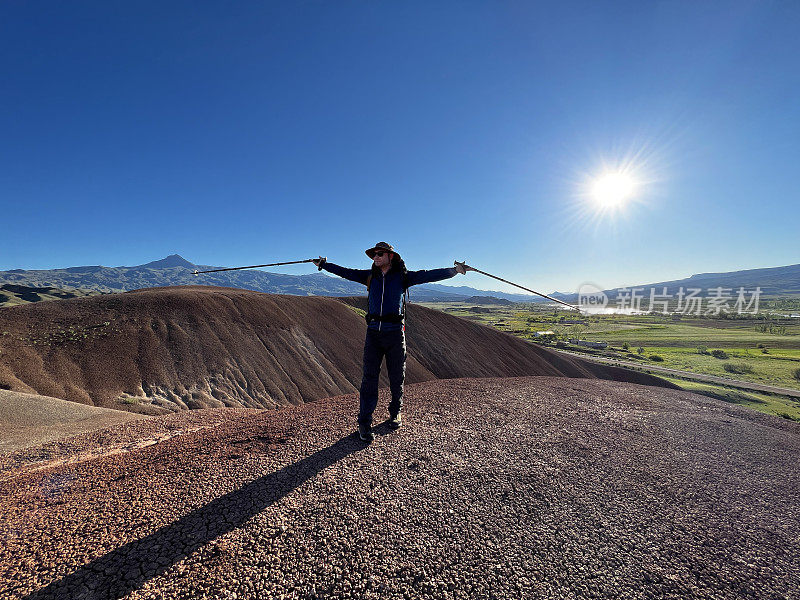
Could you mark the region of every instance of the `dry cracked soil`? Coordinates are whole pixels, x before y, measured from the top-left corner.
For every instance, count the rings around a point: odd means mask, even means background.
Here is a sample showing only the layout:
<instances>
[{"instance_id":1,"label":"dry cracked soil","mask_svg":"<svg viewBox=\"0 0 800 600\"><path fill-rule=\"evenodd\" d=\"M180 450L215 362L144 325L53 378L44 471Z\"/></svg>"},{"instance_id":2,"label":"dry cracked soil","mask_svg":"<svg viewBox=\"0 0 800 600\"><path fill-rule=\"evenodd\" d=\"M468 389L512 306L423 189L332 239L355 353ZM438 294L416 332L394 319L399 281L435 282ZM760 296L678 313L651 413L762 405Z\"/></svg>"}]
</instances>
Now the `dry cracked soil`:
<instances>
[{"instance_id":1,"label":"dry cracked soil","mask_svg":"<svg viewBox=\"0 0 800 600\"><path fill-rule=\"evenodd\" d=\"M800 530L799 489L800 425L685 392L609 381L555 377L525 377L506 379L459 379L408 385L404 427L395 433L377 423L377 439L367 446L352 434L357 395L340 396L277 410L216 409L184 412L120 425L0 457L0 596L4 599L315 598L798 598Z\"/></svg>"}]
</instances>

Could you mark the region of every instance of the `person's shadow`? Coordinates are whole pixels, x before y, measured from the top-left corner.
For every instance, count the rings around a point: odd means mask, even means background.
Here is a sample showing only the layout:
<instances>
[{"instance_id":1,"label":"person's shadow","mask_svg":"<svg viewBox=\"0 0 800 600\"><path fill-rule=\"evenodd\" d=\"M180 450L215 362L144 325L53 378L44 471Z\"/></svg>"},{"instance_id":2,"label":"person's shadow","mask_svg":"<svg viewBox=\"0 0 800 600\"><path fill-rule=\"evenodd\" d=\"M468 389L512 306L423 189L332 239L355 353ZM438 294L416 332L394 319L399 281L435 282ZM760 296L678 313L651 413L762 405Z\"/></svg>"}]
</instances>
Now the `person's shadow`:
<instances>
[{"instance_id":1,"label":"person's shadow","mask_svg":"<svg viewBox=\"0 0 800 600\"><path fill-rule=\"evenodd\" d=\"M324 469L345 457L368 446L353 434L342 438L332 445L266 476L262 477L195 510L174 522L141 539L126 544L82 566L72 573L24 597L26 600L65 599L118 599L141 587L146 581L163 573L170 567L210 541L243 525L246 521L276 502ZM381 425L375 432L381 434L387 433Z\"/></svg>"}]
</instances>

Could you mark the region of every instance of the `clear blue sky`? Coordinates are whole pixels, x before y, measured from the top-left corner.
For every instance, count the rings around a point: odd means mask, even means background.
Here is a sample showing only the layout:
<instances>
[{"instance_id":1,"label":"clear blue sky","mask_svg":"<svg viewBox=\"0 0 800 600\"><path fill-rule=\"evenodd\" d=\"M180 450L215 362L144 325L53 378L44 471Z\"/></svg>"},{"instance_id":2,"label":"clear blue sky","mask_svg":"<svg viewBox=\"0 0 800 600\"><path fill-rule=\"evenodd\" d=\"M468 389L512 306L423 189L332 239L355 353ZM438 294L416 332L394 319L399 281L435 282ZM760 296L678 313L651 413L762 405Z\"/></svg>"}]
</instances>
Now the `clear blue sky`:
<instances>
[{"instance_id":1,"label":"clear blue sky","mask_svg":"<svg viewBox=\"0 0 800 600\"><path fill-rule=\"evenodd\" d=\"M325 255L342 265L368 265L363 249L383 239L396 245L412 269L445 266L458 259L543 291L573 291L586 280L607 287L664 280L696 273L799 263L800 191L800 3L794 2L203 2L3 1L0 9L0 269L141 264L175 252L198 264L233 265ZM623 215L592 221L579 195L582 181L627 161L645 183ZM454 283L501 289L474 272Z\"/></svg>"}]
</instances>

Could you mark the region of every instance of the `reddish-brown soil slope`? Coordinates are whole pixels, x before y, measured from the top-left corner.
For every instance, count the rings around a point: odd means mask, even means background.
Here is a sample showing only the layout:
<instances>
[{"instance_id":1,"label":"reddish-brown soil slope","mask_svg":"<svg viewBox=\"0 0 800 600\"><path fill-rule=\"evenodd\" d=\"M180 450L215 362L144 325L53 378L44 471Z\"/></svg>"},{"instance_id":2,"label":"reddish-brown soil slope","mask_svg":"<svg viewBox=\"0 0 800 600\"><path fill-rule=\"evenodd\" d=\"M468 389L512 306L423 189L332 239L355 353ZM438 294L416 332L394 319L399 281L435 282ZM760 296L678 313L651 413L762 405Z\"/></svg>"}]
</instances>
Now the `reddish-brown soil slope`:
<instances>
[{"instance_id":1,"label":"reddish-brown soil slope","mask_svg":"<svg viewBox=\"0 0 800 600\"><path fill-rule=\"evenodd\" d=\"M357 394L275 411L216 410L190 411L141 421L0 458L0 597L44 599L348 598L400 600L406 598L630 598L729 599L796 598L800 583L797 541L800 534L800 425L687 392L598 380L538 377L435 381L409 386L405 428L393 433L381 424L376 441L366 446L352 434Z\"/></svg>"},{"instance_id":2,"label":"reddish-brown soil slope","mask_svg":"<svg viewBox=\"0 0 800 600\"><path fill-rule=\"evenodd\" d=\"M109 427L121 423L146 418L129 412L95 407L44 396L4 390L0 390L0 453L7 452L38 445L57 439L86 432Z\"/></svg>"},{"instance_id":3,"label":"reddish-brown soil slope","mask_svg":"<svg viewBox=\"0 0 800 600\"><path fill-rule=\"evenodd\" d=\"M350 305L331 298L272 295L237 289L198 286L146 289L126 293L20 306L0 311L0 388L40 394L93 405L152 414L189 408L228 407L264 408L298 403L356 391L360 383L365 322ZM539 375L610 378L659 385L660 379L562 356L497 331L414 305L409 313L407 382L412 383L440 378Z\"/></svg>"}]
</instances>

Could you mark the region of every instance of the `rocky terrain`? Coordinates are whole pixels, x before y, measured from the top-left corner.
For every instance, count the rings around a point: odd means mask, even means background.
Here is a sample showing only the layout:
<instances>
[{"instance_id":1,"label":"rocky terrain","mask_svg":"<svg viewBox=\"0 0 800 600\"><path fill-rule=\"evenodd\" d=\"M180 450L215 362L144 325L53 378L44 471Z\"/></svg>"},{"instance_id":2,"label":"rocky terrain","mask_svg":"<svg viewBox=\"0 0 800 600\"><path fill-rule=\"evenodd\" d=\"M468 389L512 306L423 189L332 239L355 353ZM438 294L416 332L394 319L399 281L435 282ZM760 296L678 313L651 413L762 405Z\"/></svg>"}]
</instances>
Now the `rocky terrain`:
<instances>
[{"instance_id":1,"label":"rocky terrain","mask_svg":"<svg viewBox=\"0 0 800 600\"><path fill-rule=\"evenodd\" d=\"M351 394L275 411L225 410L190 411L139 421L0 457L0 596L11 599L165 598L786 598L797 597L800 575L797 547L800 536L800 425L685 392L599 380L556 377L435 381L408 386L405 427L394 433L380 424L376 441L366 446L352 434L357 398Z\"/></svg>"},{"instance_id":2,"label":"rocky terrain","mask_svg":"<svg viewBox=\"0 0 800 600\"><path fill-rule=\"evenodd\" d=\"M355 392L360 385L365 322L359 308L365 307L365 298L343 299L272 295L237 289L198 286L144 289L139 291L32 304L0 310L0 389L44 395L84 404L154 415L189 409L230 407L269 408ZM412 304L407 321L408 360L406 381L412 383L444 378L541 375L616 379L656 385L669 385L659 379L558 354L493 329Z\"/></svg>"}]
</instances>

